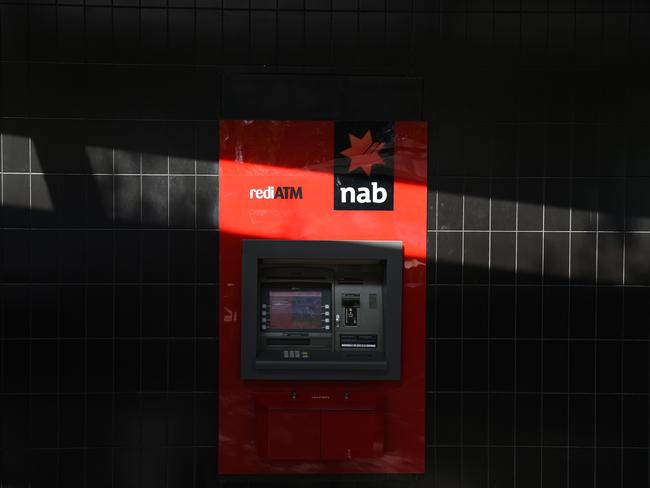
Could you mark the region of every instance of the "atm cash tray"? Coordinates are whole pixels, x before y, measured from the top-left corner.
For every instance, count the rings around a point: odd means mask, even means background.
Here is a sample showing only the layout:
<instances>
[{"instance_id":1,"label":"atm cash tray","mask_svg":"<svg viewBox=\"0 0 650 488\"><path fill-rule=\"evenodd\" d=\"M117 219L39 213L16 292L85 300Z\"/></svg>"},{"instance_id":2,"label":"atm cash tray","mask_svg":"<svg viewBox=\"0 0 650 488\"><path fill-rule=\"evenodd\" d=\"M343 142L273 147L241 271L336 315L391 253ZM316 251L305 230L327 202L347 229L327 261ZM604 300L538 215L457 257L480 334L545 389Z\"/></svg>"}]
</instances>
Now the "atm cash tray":
<instances>
[{"instance_id":1,"label":"atm cash tray","mask_svg":"<svg viewBox=\"0 0 650 488\"><path fill-rule=\"evenodd\" d=\"M255 397L256 439L258 454L262 457L272 460L337 461L353 459L367 459L381 457L384 453L385 402L377 395L367 393L345 392L327 393L298 391L292 392L259 394Z\"/></svg>"}]
</instances>

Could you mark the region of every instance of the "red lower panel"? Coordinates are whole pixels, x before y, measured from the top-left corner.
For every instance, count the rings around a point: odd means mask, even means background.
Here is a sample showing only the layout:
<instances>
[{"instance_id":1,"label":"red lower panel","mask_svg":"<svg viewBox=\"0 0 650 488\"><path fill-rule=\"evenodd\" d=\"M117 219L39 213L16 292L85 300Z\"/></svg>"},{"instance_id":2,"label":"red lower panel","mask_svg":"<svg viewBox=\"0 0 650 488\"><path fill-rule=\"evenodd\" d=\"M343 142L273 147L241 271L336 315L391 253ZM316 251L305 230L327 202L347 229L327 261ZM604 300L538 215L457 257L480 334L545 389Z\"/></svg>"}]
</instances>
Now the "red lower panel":
<instances>
[{"instance_id":1,"label":"red lower panel","mask_svg":"<svg viewBox=\"0 0 650 488\"><path fill-rule=\"evenodd\" d=\"M258 446L258 452L269 459L286 460L313 460L321 458L321 433L320 412L316 411L273 411L266 414L266 430L267 434L266 449L262 446Z\"/></svg>"},{"instance_id":2,"label":"red lower panel","mask_svg":"<svg viewBox=\"0 0 650 488\"><path fill-rule=\"evenodd\" d=\"M329 460L364 459L381 457L384 452L384 415L382 411L360 411L356 412L338 411L323 411L322 416L322 459Z\"/></svg>"}]
</instances>

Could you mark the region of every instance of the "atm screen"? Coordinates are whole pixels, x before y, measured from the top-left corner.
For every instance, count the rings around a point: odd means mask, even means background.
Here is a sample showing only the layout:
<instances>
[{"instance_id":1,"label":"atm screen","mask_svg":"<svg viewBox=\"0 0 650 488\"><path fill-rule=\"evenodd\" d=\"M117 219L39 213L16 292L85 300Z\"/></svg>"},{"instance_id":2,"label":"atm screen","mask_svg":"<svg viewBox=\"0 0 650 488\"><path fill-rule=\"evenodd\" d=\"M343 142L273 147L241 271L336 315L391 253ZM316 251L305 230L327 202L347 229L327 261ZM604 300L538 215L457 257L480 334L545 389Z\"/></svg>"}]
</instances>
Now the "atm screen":
<instances>
[{"instance_id":1,"label":"atm screen","mask_svg":"<svg viewBox=\"0 0 650 488\"><path fill-rule=\"evenodd\" d=\"M281 290L269 290L269 307L270 311L269 316L270 320L269 329L320 329L322 326L322 319L321 315L323 302L323 292L319 290L303 290L299 291Z\"/></svg>"}]
</instances>

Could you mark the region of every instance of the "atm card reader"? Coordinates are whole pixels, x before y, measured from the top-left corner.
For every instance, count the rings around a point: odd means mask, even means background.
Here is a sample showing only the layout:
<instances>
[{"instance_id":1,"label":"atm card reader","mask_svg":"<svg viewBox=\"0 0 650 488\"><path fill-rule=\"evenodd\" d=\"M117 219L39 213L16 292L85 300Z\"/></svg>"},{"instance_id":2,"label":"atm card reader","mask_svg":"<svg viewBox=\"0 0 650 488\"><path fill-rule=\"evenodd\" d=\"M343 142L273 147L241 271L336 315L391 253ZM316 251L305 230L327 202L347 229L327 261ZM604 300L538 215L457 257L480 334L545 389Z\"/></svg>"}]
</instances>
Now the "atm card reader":
<instances>
[{"instance_id":1,"label":"atm card reader","mask_svg":"<svg viewBox=\"0 0 650 488\"><path fill-rule=\"evenodd\" d=\"M342 302L344 313L344 326L358 326L358 314L360 303L360 294L342 294Z\"/></svg>"}]
</instances>

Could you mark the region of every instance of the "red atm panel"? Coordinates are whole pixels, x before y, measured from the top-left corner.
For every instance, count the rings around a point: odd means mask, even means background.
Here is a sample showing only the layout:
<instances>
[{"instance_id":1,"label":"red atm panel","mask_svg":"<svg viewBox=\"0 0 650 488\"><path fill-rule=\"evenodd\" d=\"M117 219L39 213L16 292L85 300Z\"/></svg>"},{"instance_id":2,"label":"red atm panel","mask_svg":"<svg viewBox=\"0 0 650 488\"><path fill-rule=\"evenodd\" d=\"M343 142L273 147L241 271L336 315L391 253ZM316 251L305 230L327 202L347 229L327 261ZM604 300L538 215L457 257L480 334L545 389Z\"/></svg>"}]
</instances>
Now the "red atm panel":
<instances>
[{"instance_id":1,"label":"red atm panel","mask_svg":"<svg viewBox=\"0 0 650 488\"><path fill-rule=\"evenodd\" d=\"M322 416L322 459L329 460L364 459L381 457L384 452L384 417L383 412L374 410L362 411L342 411L323 411Z\"/></svg>"},{"instance_id":2,"label":"red atm panel","mask_svg":"<svg viewBox=\"0 0 650 488\"><path fill-rule=\"evenodd\" d=\"M261 427L266 429L266 449L260 445L259 452L267 455L269 459L288 460L313 460L321 458L321 436L320 413L307 411L271 411L266 414L265 421L266 425Z\"/></svg>"},{"instance_id":3,"label":"red atm panel","mask_svg":"<svg viewBox=\"0 0 650 488\"><path fill-rule=\"evenodd\" d=\"M425 442L425 333L427 178L427 127L421 122L244 121L222 121L220 125L220 198L219 425L219 470L221 474L415 473L424 472ZM400 241L403 245L402 292L401 373L398 380L276 380L242 379L241 368L242 247L244 239L355 241Z\"/></svg>"}]
</instances>

